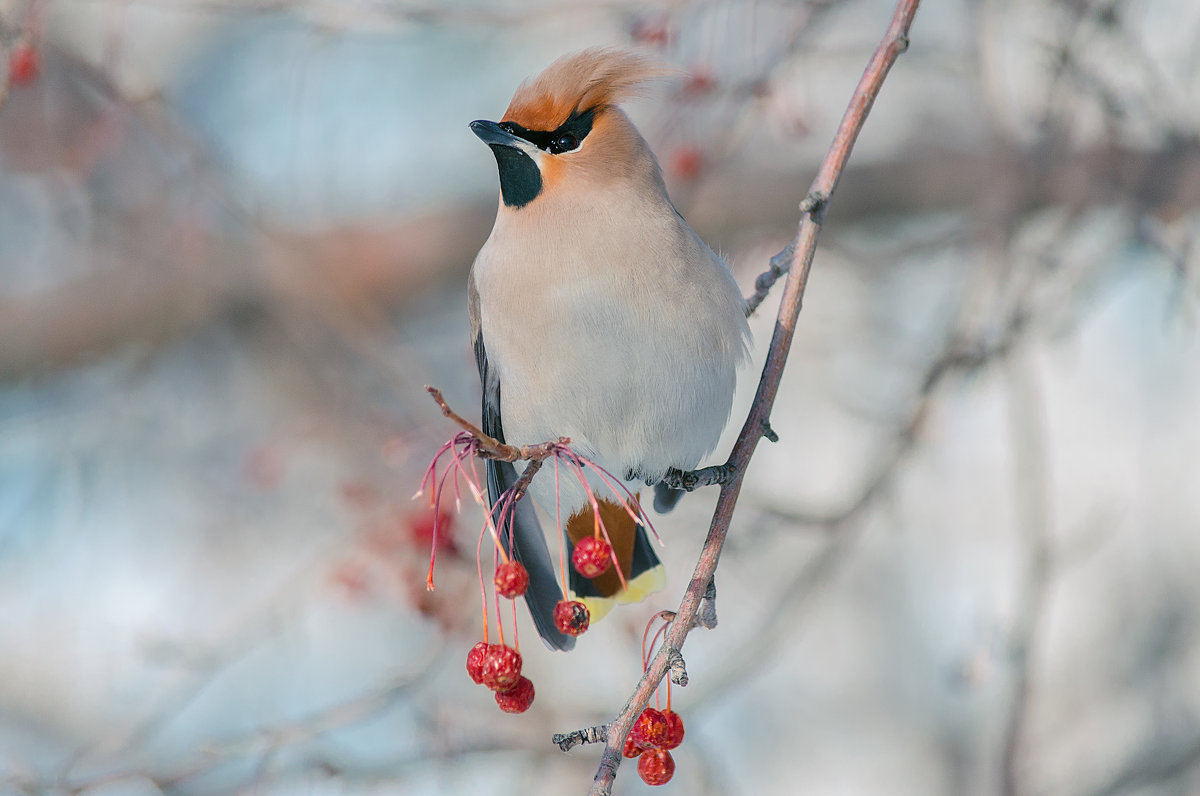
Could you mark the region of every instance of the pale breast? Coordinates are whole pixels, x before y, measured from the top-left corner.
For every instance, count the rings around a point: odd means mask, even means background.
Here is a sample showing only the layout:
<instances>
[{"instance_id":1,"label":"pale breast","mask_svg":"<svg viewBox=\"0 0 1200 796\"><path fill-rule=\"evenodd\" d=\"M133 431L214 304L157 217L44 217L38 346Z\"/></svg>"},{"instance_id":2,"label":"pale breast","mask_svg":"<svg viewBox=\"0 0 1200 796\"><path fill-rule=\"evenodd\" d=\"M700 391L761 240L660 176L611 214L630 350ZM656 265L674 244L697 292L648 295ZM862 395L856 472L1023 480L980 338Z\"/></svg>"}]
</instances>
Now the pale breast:
<instances>
[{"instance_id":1,"label":"pale breast","mask_svg":"<svg viewBox=\"0 0 1200 796\"><path fill-rule=\"evenodd\" d=\"M591 234L561 229L543 237L537 250L512 245L529 236L512 235L500 221L475 264L475 279L480 298L480 321L490 361L500 375L502 420L508 442L525 445L565 435L620 477L633 470L642 478L659 478L668 467L691 469L714 447L729 415L737 368L744 355L746 329L742 299L725 265L686 227L667 218L654 225L642 218L642 234L606 235L602 224Z\"/></svg>"}]
</instances>

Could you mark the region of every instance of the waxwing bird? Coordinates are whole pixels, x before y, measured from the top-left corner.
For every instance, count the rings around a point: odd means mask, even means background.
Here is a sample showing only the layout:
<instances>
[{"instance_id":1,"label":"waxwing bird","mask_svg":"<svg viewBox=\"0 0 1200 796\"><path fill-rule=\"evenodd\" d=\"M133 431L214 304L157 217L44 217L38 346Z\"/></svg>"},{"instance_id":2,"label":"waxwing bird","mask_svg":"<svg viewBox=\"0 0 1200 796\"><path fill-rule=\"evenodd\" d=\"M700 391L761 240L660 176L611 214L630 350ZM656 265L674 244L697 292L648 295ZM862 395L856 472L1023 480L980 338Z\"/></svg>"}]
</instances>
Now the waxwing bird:
<instances>
[{"instance_id":1,"label":"waxwing bird","mask_svg":"<svg viewBox=\"0 0 1200 796\"><path fill-rule=\"evenodd\" d=\"M473 344L483 389L483 430L513 445L525 445L569 436L574 449L622 479L632 492L659 481L668 469L692 470L713 450L730 413L737 369L745 358L748 333L744 301L727 266L693 231L671 203L652 150L617 104L663 71L639 54L611 49L592 49L562 58L518 88L500 122L473 121L469 127L493 151L499 172L500 202L493 230L474 261L468 287ZM572 570L567 587L598 618L614 601L636 601L665 584L665 575L644 528L630 517L599 478L588 476L624 576L625 588L613 569L590 581ZM540 635L552 648L569 649L575 641L555 628L552 609L563 596L534 505L524 499L501 534L531 575L526 599ZM578 540L593 533L593 510L581 482L564 472L557 480L549 464L533 480L529 493L551 519L561 518L568 554ZM522 465L487 461L489 496L492 503L518 478ZM660 507L674 502L668 492L661 492Z\"/></svg>"}]
</instances>

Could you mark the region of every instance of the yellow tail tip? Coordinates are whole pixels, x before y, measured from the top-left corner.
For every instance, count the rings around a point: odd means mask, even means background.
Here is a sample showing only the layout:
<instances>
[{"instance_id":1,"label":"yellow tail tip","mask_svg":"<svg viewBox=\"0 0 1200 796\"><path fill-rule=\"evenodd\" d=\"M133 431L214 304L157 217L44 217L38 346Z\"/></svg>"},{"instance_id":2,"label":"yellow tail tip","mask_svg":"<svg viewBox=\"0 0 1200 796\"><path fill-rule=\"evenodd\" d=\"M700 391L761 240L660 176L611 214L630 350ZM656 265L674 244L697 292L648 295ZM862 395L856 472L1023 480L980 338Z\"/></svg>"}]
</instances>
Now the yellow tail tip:
<instances>
[{"instance_id":1,"label":"yellow tail tip","mask_svg":"<svg viewBox=\"0 0 1200 796\"><path fill-rule=\"evenodd\" d=\"M626 588L611 597L582 597L571 593L570 598L581 602L588 608L591 623L598 622L608 614L617 603L636 603L642 601L652 594L665 588L667 581L665 567L659 565L642 573L628 582Z\"/></svg>"}]
</instances>

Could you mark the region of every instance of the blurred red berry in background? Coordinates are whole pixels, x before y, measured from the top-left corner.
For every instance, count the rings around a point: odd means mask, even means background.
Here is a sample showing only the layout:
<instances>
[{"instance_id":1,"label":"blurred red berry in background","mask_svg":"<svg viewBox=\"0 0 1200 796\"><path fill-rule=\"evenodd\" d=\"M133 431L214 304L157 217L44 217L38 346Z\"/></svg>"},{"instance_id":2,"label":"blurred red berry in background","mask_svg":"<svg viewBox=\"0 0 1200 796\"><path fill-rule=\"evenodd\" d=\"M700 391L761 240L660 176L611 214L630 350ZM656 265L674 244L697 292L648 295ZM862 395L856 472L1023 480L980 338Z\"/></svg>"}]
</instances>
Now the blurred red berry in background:
<instances>
[{"instance_id":1,"label":"blurred red berry in background","mask_svg":"<svg viewBox=\"0 0 1200 796\"><path fill-rule=\"evenodd\" d=\"M28 42L19 42L13 48L9 56L9 77L11 85L26 85L33 82L37 77L40 71L40 58L37 50Z\"/></svg>"},{"instance_id":2,"label":"blurred red berry in background","mask_svg":"<svg viewBox=\"0 0 1200 796\"><path fill-rule=\"evenodd\" d=\"M704 157L699 147L693 144L685 144L677 147L669 154L669 167L672 174L680 179L691 180L698 177L704 166Z\"/></svg>"}]
</instances>

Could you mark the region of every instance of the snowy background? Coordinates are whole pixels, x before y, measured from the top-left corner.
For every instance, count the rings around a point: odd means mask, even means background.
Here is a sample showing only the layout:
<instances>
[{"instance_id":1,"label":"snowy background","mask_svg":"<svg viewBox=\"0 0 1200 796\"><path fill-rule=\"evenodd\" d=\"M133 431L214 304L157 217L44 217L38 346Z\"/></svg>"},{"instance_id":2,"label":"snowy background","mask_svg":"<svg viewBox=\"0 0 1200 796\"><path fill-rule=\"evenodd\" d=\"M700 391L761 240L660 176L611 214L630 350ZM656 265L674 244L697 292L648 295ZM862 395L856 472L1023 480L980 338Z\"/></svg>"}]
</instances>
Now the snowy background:
<instances>
[{"instance_id":1,"label":"snowy background","mask_svg":"<svg viewBox=\"0 0 1200 796\"><path fill-rule=\"evenodd\" d=\"M745 292L794 231L799 203L892 7L881 0L530 3L291 0L0 0L0 407L0 795L586 793L599 749L557 750L550 735L607 721L633 691L646 619L677 604L702 541L716 493L697 492L659 520L670 589L595 626L569 656L545 651L522 616L525 667L538 692L529 713L506 716L461 665L480 633L474 550L480 515L468 506L439 557L438 590L425 592L429 514L410 499L433 452L454 431L421 388L436 383L463 414L477 416L478 386L467 338L465 274L493 219L497 190L494 160L466 123L501 115L516 84L565 52L596 44L639 46L683 70L629 109L658 153L680 211L730 261ZM829 213L773 422L781 442L759 445L718 575L720 628L693 634L685 650L692 685L672 693L688 729L667 794L1200 794L1200 5L1184 0L928 0L874 110ZM732 431L743 419L773 323L777 294L755 316L756 364L743 373ZM624 764L616 792L650 792Z\"/></svg>"}]
</instances>

